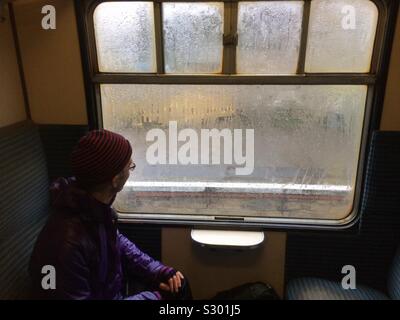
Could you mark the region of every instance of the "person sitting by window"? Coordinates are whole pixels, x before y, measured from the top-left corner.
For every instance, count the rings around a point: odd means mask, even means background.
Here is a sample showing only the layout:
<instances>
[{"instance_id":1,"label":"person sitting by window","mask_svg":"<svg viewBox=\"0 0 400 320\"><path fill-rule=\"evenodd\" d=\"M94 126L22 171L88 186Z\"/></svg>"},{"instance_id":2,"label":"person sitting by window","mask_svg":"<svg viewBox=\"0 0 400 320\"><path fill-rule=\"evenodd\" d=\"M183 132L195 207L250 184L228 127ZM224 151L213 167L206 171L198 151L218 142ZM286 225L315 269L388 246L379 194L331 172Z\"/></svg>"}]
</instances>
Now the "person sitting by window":
<instances>
[{"instance_id":1,"label":"person sitting by window","mask_svg":"<svg viewBox=\"0 0 400 320\"><path fill-rule=\"evenodd\" d=\"M51 213L49 218L38 237L31 258L29 270L32 278L34 298L43 299L121 299L142 300L175 299L192 299L187 279L178 271L150 257L117 230L117 215L111 206L117 194L123 187L135 165L131 158L132 150L130 143L121 135L105 130L95 130L82 137L71 154L71 166L74 177L57 179L51 186ZM144 291L131 295L124 294L124 289L129 274L151 284L149 291ZM46 286L47 276L45 270L50 266L54 269L54 285Z\"/></svg>"}]
</instances>

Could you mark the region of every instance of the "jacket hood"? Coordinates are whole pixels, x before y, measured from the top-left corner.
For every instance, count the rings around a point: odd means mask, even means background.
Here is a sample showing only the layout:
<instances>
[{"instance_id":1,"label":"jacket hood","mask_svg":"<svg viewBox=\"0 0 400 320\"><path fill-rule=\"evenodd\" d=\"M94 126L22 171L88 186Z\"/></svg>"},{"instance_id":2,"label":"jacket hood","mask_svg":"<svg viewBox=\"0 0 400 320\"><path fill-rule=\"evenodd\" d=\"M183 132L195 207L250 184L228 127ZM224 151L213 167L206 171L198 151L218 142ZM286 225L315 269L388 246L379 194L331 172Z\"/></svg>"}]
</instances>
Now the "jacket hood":
<instances>
[{"instance_id":1,"label":"jacket hood","mask_svg":"<svg viewBox=\"0 0 400 320\"><path fill-rule=\"evenodd\" d=\"M79 187L78 183L74 177L70 177L68 178L58 178L50 185L50 199L52 207L76 214L81 215L85 220L104 221L107 215L111 215L112 219L116 219L116 215L111 206L115 199L115 195L110 203L111 204L105 204L97 200L85 190Z\"/></svg>"}]
</instances>

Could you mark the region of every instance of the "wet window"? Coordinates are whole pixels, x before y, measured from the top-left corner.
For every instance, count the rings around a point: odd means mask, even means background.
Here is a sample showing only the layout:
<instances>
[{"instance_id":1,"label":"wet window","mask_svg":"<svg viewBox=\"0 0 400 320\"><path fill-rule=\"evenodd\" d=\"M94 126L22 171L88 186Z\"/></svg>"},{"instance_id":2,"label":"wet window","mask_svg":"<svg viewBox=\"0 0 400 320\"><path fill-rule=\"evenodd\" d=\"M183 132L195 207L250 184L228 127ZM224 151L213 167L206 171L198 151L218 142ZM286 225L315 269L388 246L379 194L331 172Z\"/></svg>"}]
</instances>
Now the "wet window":
<instances>
[{"instance_id":1,"label":"wet window","mask_svg":"<svg viewBox=\"0 0 400 320\"><path fill-rule=\"evenodd\" d=\"M312 0L311 5L310 21L306 59L306 72L369 72L376 30L378 14L377 7L371 1L359 0Z\"/></svg>"},{"instance_id":2,"label":"wet window","mask_svg":"<svg viewBox=\"0 0 400 320\"><path fill-rule=\"evenodd\" d=\"M247 2L239 3L238 8L238 36L237 59L237 73L263 74L295 74L297 69L299 53L301 33L301 26L303 11L303 1L275 1L273 2Z\"/></svg>"},{"instance_id":3,"label":"wet window","mask_svg":"<svg viewBox=\"0 0 400 320\"><path fill-rule=\"evenodd\" d=\"M152 2L105 2L97 6L94 13L94 24L97 50L98 66L100 72L156 72L156 61L153 4Z\"/></svg>"},{"instance_id":4,"label":"wet window","mask_svg":"<svg viewBox=\"0 0 400 320\"><path fill-rule=\"evenodd\" d=\"M222 71L222 61L223 47L222 43L223 31L223 20L224 12L222 3L163 3L163 35L165 58L165 71L168 73L218 73Z\"/></svg>"},{"instance_id":5,"label":"wet window","mask_svg":"<svg viewBox=\"0 0 400 320\"><path fill-rule=\"evenodd\" d=\"M101 85L103 101L104 126L124 135L134 145L134 159L137 166L124 189L117 199L118 210L125 212L152 212L156 209L162 212L185 214L210 214L244 216L262 216L314 218L328 217L338 219L345 217L351 210L360 145L367 86L355 86L331 85L317 86L225 85L221 86L169 85Z\"/></svg>"},{"instance_id":6,"label":"wet window","mask_svg":"<svg viewBox=\"0 0 400 320\"><path fill-rule=\"evenodd\" d=\"M115 207L122 214L151 218L213 220L216 216L242 218L248 221L279 221L335 224L346 220L355 208L364 157L366 132L371 109L367 97L374 90L377 75L371 72L371 63L377 41L378 7L370 0L331 0L288 1L189 1L101 2L93 12L96 59L94 63L96 89L101 101L101 110L103 127L123 134L133 145L136 168L116 200Z\"/></svg>"}]
</instances>

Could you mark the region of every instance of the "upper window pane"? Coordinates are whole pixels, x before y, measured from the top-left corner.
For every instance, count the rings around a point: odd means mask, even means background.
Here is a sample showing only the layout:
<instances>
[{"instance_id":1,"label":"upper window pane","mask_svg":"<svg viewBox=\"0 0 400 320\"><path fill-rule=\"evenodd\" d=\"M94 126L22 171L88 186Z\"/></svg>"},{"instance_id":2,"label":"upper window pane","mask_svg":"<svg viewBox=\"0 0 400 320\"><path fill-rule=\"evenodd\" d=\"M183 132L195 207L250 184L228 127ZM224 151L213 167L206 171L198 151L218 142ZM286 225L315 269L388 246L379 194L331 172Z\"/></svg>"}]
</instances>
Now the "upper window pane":
<instances>
[{"instance_id":1,"label":"upper window pane","mask_svg":"<svg viewBox=\"0 0 400 320\"><path fill-rule=\"evenodd\" d=\"M368 0L313 0L311 3L311 8L309 30L305 68L306 72L369 72L376 30L378 15L378 10L374 3Z\"/></svg>"},{"instance_id":2,"label":"upper window pane","mask_svg":"<svg viewBox=\"0 0 400 320\"><path fill-rule=\"evenodd\" d=\"M238 36L237 59L237 73L268 74L295 74L297 68L299 53L303 5L303 1L280 1L276 2L239 2L238 13Z\"/></svg>"},{"instance_id":3,"label":"upper window pane","mask_svg":"<svg viewBox=\"0 0 400 320\"><path fill-rule=\"evenodd\" d=\"M163 35L165 58L165 69L166 73L219 73L222 71L223 35L223 3L163 3Z\"/></svg>"},{"instance_id":4,"label":"upper window pane","mask_svg":"<svg viewBox=\"0 0 400 320\"><path fill-rule=\"evenodd\" d=\"M156 72L155 38L153 4L152 2L104 2L97 6L94 13L94 23L99 72Z\"/></svg>"}]
</instances>

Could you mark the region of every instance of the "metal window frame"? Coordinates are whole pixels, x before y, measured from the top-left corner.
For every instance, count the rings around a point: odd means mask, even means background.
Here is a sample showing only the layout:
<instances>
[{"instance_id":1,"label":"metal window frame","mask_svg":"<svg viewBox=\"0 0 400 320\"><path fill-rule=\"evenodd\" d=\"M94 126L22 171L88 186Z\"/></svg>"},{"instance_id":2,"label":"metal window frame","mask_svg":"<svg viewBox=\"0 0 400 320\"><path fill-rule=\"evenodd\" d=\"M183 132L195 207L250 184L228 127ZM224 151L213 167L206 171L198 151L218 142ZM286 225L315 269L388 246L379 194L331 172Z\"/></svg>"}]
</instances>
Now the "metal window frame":
<instances>
[{"instance_id":1,"label":"metal window frame","mask_svg":"<svg viewBox=\"0 0 400 320\"><path fill-rule=\"evenodd\" d=\"M224 45L223 56L223 74L164 74L162 27L161 23L162 15L162 2L196 2L181 0L153 0L154 4L154 17L156 33L156 41L157 73L100 73L98 69L96 47L94 33L93 12L100 3L120 0L75 0L75 7L76 11L84 74L89 125L91 129L103 127L101 105L100 84L209 84L214 85L229 84L314 85L339 84L348 85L355 84L368 86L365 111L365 116L360 149L352 214L342 220L323 220L296 218L290 219L267 218L257 219L239 219L232 217L210 220L206 217L176 215L172 216L160 213L142 215L130 213L120 213L120 221L135 223L167 224L176 225L205 225L209 227L216 227L269 228L282 230L297 229L338 230L356 228L359 218L358 212L363 192L363 183L365 176L365 167L367 156L367 148L371 140L372 131L378 129L383 107L383 100L388 72L390 56L399 4L396 0L370 0L377 6L378 12L377 28L369 73L305 73L304 71L310 9L312 0L304 0L301 40L297 74L291 75L249 75L235 74L235 60L236 47ZM238 0L216 1L224 2L224 33L235 34L237 22ZM273 0L277 1L300 1L298 0ZM124 1L137 1L139 0L121 0ZM262 2L267 0L252 0ZM229 19L229 23L225 19Z\"/></svg>"}]
</instances>

